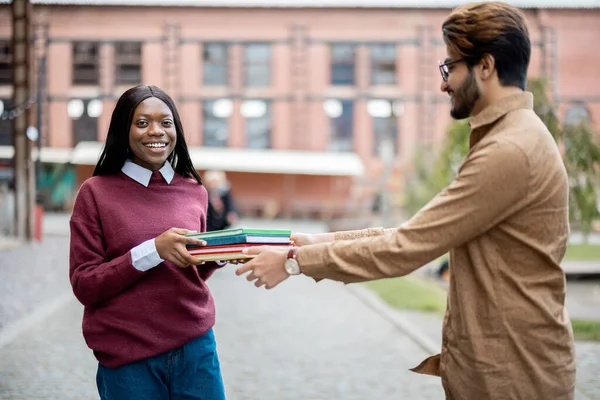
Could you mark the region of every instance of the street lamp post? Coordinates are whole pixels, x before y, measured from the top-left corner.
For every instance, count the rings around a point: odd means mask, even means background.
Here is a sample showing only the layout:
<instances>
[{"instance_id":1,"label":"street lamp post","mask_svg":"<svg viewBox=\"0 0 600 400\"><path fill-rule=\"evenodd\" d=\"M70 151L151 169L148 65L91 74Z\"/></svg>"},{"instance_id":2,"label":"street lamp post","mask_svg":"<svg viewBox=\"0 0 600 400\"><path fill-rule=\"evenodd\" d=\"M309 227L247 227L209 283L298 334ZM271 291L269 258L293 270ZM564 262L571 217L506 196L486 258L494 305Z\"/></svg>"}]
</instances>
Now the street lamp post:
<instances>
[{"instance_id":1,"label":"street lamp post","mask_svg":"<svg viewBox=\"0 0 600 400\"><path fill-rule=\"evenodd\" d=\"M44 98L46 66L46 58L45 54L39 55L38 65L37 88L36 95L37 93L37 103L36 116L38 136L37 139L37 153L36 166L37 190L39 191L41 184L41 159L42 137L43 102Z\"/></svg>"},{"instance_id":2,"label":"street lamp post","mask_svg":"<svg viewBox=\"0 0 600 400\"><path fill-rule=\"evenodd\" d=\"M381 222L382 226L389 226L391 223L391 206L390 195L388 185L391 174L393 162L395 157L395 145L394 141L395 135L395 123L392 122L398 114L399 107L390 100L380 99L372 99L367 104L368 113L374 118L384 123L383 133L379 139L377 150L380 159L382 163L382 174L380 182L379 193L380 198Z\"/></svg>"},{"instance_id":3,"label":"street lamp post","mask_svg":"<svg viewBox=\"0 0 600 400\"><path fill-rule=\"evenodd\" d=\"M35 187L33 166L31 160L31 142L27 135L27 129L30 121L31 91L31 78L30 74L31 58L31 5L29 0L13 0L12 5L12 37L13 59L12 63L13 103L16 108L13 129L13 138L14 154L13 159L15 198L15 217L14 236L20 239L29 240L33 239L33 212Z\"/></svg>"}]
</instances>

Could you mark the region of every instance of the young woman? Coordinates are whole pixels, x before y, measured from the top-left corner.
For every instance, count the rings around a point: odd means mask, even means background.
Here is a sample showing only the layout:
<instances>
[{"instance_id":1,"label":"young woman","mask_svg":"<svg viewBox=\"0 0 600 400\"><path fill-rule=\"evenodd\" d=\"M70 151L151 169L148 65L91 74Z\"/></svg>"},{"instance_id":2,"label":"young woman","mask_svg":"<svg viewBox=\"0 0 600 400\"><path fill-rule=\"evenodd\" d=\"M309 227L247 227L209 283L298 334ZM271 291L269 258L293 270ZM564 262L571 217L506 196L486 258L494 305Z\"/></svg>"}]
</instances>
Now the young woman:
<instances>
[{"instance_id":1,"label":"young woman","mask_svg":"<svg viewBox=\"0 0 600 400\"><path fill-rule=\"evenodd\" d=\"M84 182L79 190L71 217L70 278L74 294L85 307L82 327L85 340L99 362L96 380L101 399L135 400L189 399L220 400L225 398L213 330L215 311L213 299L205 282L219 265L212 263L201 264L186 251L186 244L205 245L201 241L183 236L186 232L206 230L207 192L191 162L178 112L171 98L157 87L140 85L126 91L118 101L112 115L105 146L92 177Z\"/></svg>"}]
</instances>

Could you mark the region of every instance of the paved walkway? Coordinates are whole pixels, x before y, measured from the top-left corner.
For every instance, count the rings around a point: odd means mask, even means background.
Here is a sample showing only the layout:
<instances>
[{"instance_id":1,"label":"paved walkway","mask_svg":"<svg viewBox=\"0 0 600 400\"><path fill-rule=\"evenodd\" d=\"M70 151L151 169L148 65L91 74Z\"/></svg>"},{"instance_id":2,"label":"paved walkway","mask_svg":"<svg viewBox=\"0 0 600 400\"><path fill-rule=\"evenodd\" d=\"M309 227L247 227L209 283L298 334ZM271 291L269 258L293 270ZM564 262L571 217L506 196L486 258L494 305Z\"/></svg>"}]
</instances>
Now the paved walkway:
<instances>
[{"instance_id":1,"label":"paved walkway","mask_svg":"<svg viewBox=\"0 0 600 400\"><path fill-rule=\"evenodd\" d=\"M236 399L382 399L393 398L426 400L443 398L439 378L413 374L408 370L429 354L381 314L376 312L342 284L325 281L317 284L305 277L292 278L273 291L259 290L241 278L235 276L232 267L226 267L211 278L209 283L217 304L217 318L216 333L228 398ZM63 226L58 222L56 236L48 236L43 243L1 250L0 272L14 277L0 276L0 316L13 322L20 312L50 307L57 296L63 298L62 307L45 320L40 320L5 346L0 342L0 399L13 400L28 399L97 399L94 381L96 362L83 340L80 329L82 308L70 294L67 276L67 257L68 239ZM600 399L600 345L593 343L578 343L578 385L588 396L578 395L577 400ZM440 320L419 314L400 311L401 316L415 325L436 344L440 342ZM41 268L51 268L56 278L41 286L34 278ZM295 229L308 232L324 230L323 226L308 223Z\"/></svg>"},{"instance_id":2,"label":"paved walkway","mask_svg":"<svg viewBox=\"0 0 600 400\"><path fill-rule=\"evenodd\" d=\"M414 374L407 369L417 365L428 354L386 319L373 311L344 285L332 282L315 283L306 277L298 277L271 291L257 289L242 278L235 276L233 267L226 267L211 278L209 283L217 304L217 318L216 333L228 398L236 400L255 399L348 399L353 400L396 398L431 400L444 398L438 378ZM0 399L21 400L46 399L97 399L94 381L96 362L82 339L80 330L82 307L71 297L62 308L0 349ZM26 276L32 271L22 257L34 257L35 252L49 260L54 259L58 264L40 261L45 268L52 268L60 282L68 285L66 255L68 238L53 237L41 244L13 249L3 253L2 263L13 266L13 273ZM35 279L23 280L18 292L25 298L35 286ZM8 254L15 260L8 262ZM37 296L45 297L42 290Z\"/></svg>"}]
</instances>

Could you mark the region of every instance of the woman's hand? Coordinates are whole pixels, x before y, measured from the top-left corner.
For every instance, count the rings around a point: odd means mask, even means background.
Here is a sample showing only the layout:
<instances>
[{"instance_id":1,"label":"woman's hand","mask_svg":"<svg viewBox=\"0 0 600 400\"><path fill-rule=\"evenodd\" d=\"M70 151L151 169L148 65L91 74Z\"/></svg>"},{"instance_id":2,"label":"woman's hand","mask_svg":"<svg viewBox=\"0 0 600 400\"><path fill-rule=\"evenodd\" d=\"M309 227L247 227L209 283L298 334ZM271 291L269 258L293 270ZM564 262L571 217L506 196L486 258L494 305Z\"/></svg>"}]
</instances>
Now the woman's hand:
<instances>
[{"instance_id":1,"label":"woman's hand","mask_svg":"<svg viewBox=\"0 0 600 400\"><path fill-rule=\"evenodd\" d=\"M290 237L294 245L298 247L314 244L322 243L331 242L335 240L334 233L304 234L306 233L292 233Z\"/></svg>"},{"instance_id":2,"label":"woman's hand","mask_svg":"<svg viewBox=\"0 0 600 400\"><path fill-rule=\"evenodd\" d=\"M197 265L203 263L196 257L190 255L185 245L206 246L206 242L192 237L182 236L185 234L195 232L186 229L172 228L159 235L155 240L155 246L160 257L164 260L171 262L179 267L184 268L193 265Z\"/></svg>"}]
</instances>

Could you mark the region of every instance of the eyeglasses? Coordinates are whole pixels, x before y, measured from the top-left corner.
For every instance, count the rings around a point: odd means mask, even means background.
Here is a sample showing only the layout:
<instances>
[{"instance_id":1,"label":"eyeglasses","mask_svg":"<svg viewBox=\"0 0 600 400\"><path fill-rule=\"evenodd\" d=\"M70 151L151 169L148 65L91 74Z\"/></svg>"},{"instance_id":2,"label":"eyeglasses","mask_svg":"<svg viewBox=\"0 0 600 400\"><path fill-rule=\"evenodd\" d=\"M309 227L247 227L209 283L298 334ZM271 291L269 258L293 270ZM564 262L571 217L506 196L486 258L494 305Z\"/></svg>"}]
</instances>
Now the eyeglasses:
<instances>
[{"instance_id":1,"label":"eyeglasses","mask_svg":"<svg viewBox=\"0 0 600 400\"><path fill-rule=\"evenodd\" d=\"M465 61L463 58L460 59L443 63L440 61L438 61L439 67L440 72L443 80L446 82L448 81L449 71L449 70L448 66L457 63Z\"/></svg>"}]
</instances>

